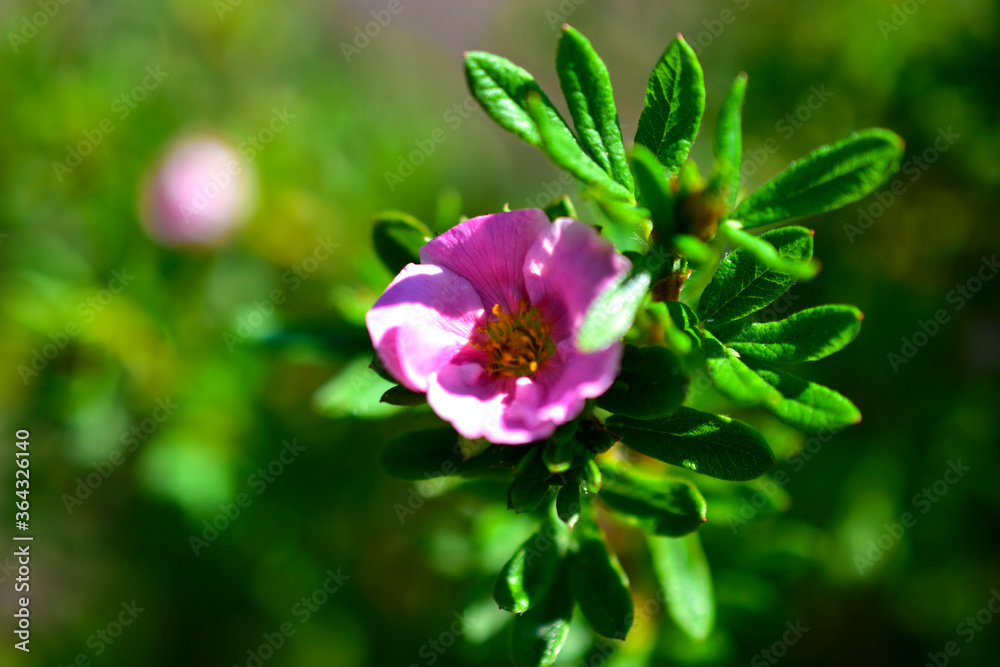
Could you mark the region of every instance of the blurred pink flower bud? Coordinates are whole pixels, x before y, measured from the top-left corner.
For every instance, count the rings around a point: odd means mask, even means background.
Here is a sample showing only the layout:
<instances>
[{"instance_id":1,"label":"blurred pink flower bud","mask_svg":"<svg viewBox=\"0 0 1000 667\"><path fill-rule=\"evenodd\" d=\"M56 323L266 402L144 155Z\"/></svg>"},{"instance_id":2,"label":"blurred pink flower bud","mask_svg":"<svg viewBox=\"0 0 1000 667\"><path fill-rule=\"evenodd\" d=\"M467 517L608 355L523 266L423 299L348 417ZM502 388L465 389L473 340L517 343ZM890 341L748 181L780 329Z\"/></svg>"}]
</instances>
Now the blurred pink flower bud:
<instances>
[{"instance_id":1,"label":"blurred pink flower bud","mask_svg":"<svg viewBox=\"0 0 1000 667\"><path fill-rule=\"evenodd\" d=\"M197 137L178 141L168 149L166 156L155 169L142 190L141 215L148 234L167 245L211 246L218 243L246 221L253 208L255 179L250 164L242 159L228 143L217 137Z\"/></svg>"}]
</instances>

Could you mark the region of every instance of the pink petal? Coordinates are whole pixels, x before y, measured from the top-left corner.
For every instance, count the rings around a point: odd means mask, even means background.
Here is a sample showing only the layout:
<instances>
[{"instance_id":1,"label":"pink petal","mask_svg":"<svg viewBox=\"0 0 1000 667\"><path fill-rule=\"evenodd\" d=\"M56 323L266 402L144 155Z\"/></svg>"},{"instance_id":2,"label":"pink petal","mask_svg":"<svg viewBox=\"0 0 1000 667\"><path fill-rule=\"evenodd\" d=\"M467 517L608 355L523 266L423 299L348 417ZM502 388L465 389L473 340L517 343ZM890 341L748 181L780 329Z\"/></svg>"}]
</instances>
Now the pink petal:
<instances>
[{"instance_id":1,"label":"pink petal","mask_svg":"<svg viewBox=\"0 0 1000 667\"><path fill-rule=\"evenodd\" d=\"M631 269L631 262L616 251L613 245L600 237L594 229L583 223L567 218L560 218L543 230L536 243L528 251L523 267L526 289L530 300L554 325L553 340L573 337L582 323L583 317L591 303L602 290Z\"/></svg>"},{"instance_id":2,"label":"pink petal","mask_svg":"<svg viewBox=\"0 0 1000 667\"><path fill-rule=\"evenodd\" d=\"M448 364L431 379L427 393L428 403L439 416L448 421L464 437L475 439L481 437L498 444L524 444L543 439L551 435L557 426L556 422L539 420L537 407L542 395L542 389L530 378L509 378L494 376L477 363Z\"/></svg>"},{"instance_id":3,"label":"pink petal","mask_svg":"<svg viewBox=\"0 0 1000 667\"><path fill-rule=\"evenodd\" d=\"M422 392L428 390L428 377L446 364L468 345L469 339L484 314L482 300L468 281L446 269L436 266L408 264L396 277L366 316L366 322L375 350L389 372L409 389Z\"/></svg>"},{"instance_id":4,"label":"pink petal","mask_svg":"<svg viewBox=\"0 0 1000 667\"><path fill-rule=\"evenodd\" d=\"M544 399L537 407L537 418L557 424L565 423L580 414L587 398L595 398L605 393L613 383L619 372L624 343L619 342L604 350L587 354L576 351L570 338L559 344L556 353L535 376L537 383L544 388Z\"/></svg>"},{"instance_id":5,"label":"pink petal","mask_svg":"<svg viewBox=\"0 0 1000 667\"><path fill-rule=\"evenodd\" d=\"M488 310L498 303L508 312L517 312L518 301L526 296L523 269L526 254L544 230L550 227L546 214L539 209L524 209L481 216L467 220L427 243L420 250L421 263L442 266L470 281Z\"/></svg>"}]
</instances>

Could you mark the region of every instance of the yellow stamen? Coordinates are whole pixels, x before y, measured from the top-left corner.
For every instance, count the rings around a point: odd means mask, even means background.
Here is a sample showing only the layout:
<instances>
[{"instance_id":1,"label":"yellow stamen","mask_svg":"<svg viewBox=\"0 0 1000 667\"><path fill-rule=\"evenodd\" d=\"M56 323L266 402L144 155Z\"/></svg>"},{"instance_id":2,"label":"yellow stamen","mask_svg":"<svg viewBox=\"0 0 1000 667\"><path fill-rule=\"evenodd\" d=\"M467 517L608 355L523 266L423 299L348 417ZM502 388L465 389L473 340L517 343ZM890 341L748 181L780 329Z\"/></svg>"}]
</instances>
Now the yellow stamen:
<instances>
[{"instance_id":1,"label":"yellow stamen","mask_svg":"<svg viewBox=\"0 0 1000 667\"><path fill-rule=\"evenodd\" d=\"M485 352L487 356L487 370L502 377L520 377L533 375L544 361L555 352L555 346L549 337L552 329L551 324L544 320L538 310L523 299L518 303L518 312L514 314L505 313L499 304L493 305L492 312L498 319L490 322L476 330L486 336L476 341L469 341L477 348Z\"/></svg>"}]
</instances>

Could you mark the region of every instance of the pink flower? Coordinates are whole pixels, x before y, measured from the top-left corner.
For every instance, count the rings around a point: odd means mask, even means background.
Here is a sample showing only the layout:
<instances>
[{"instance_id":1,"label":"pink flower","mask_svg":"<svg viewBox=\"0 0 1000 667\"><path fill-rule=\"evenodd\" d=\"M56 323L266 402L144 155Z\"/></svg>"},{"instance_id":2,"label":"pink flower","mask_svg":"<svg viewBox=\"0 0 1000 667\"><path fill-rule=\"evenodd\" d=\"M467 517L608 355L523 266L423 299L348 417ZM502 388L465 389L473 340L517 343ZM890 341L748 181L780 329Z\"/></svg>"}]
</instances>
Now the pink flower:
<instances>
[{"instance_id":1,"label":"pink flower","mask_svg":"<svg viewBox=\"0 0 1000 667\"><path fill-rule=\"evenodd\" d=\"M586 224L565 217L550 223L542 210L528 209L487 215L467 220L431 241L420 250L421 265L409 264L400 272L365 317L378 356L391 374L410 390L426 393L431 408L464 436L504 444L525 444L549 437L558 426L580 415L586 399L602 395L610 386L618 373L623 343L587 355L577 350L573 342L589 306L602 290L630 269L630 262Z\"/></svg>"},{"instance_id":2,"label":"pink flower","mask_svg":"<svg viewBox=\"0 0 1000 667\"><path fill-rule=\"evenodd\" d=\"M245 221L253 206L253 178L246 164L229 144L220 139L211 136L181 140L171 146L166 157L150 179L141 206L142 218L149 234L166 245L211 246L223 240Z\"/></svg>"}]
</instances>

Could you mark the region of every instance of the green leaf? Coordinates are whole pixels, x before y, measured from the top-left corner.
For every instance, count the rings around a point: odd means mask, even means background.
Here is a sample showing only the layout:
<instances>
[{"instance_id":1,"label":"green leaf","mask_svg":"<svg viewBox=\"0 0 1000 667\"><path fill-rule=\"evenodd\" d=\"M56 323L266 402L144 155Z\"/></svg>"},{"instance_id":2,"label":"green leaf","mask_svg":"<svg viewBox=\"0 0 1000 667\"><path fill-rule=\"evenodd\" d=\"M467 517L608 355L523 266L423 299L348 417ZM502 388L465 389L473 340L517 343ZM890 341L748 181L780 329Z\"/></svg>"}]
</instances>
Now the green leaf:
<instances>
[{"instance_id":1,"label":"green leaf","mask_svg":"<svg viewBox=\"0 0 1000 667\"><path fill-rule=\"evenodd\" d=\"M574 603L569 583L569 565L564 561L547 595L539 602L513 620L510 646L513 662L516 667L548 667L554 663L568 636L573 613Z\"/></svg>"},{"instance_id":2,"label":"green leaf","mask_svg":"<svg viewBox=\"0 0 1000 667\"><path fill-rule=\"evenodd\" d=\"M398 381L390 374L381 361L377 354L374 354L368 366L373 371L381 378L391 383L396 384Z\"/></svg>"},{"instance_id":3,"label":"green leaf","mask_svg":"<svg viewBox=\"0 0 1000 667\"><path fill-rule=\"evenodd\" d=\"M647 209L613 198L601 186L595 186L586 189L581 193L584 200L592 201L596 204L609 220L615 223L621 233L627 235L620 238L631 242L641 229L643 239L648 232L648 222L651 214ZM605 230L606 236L616 231L614 226ZM615 243L622 246L621 239ZM629 227L627 232L620 228Z\"/></svg>"},{"instance_id":4,"label":"green leaf","mask_svg":"<svg viewBox=\"0 0 1000 667\"><path fill-rule=\"evenodd\" d=\"M698 305L697 312L702 322L709 321L709 328L746 316L767 306L784 293L795 281L794 277L769 268L742 247L729 254L720 265L708 286L704 290ZM764 233L760 238L773 245L781 257L792 260L807 261L812 258L813 246L812 232L802 227L785 227Z\"/></svg>"},{"instance_id":5,"label":"green leaf","mask_svg":"<svg viewBox=\"0 0 1000 667\"><path fill-rule=\"evenodd\" d=\"M571 440L562 440L562 441L550 440L544 447L542 454L542 459L550 473L555 474L559 474L566 471L572 466L575 446Z\"/></svg>"},{"instance_id":6,"label":"green leaf","mask_svg":"<svg viewBox=\"0 0 1000 667\"><path fill-rule=\"evenodd\" d=\"M647 208L658 238L664 241L672 237L676 230L676 223L674 217L674 203L671 188L663 166L652 152L640 144L634 144L631 154L631 162L634 173L638 198L640 203Z\"/></svg>"},{"instance_id":7,"label":"green leaf","mask_svg":"<svg viewBox=\"0 0 1000 667\"><path fill-rule=\"evenodd\" d=\"M667 416L680 406L684 399L686 391L687 377L683 374L680 362L676 355L666 348L653 346L642 347L626 344L623 356L621 373L614 384L597 402L598 406L613 413L644 419L649 419Z\"/></svg>"},{"instance_id":8,"label":"green leaf","mask_svg":"<svg viewBox=\"0 0 1000 667\"><path fill-rule=\"evenodd\" d=\"M699 325L698 318L688 305L677 301L667 301L665 305L671 326L664 332L668 339L675 339L679 336L685 342L680 345L676 339L670 341L679 352L685 354L692 349L701 349L703 342L703 335ZM682 350L686 347L687 351Z\"/></svg>"},{"instance_id":9,"label":"green leaf","mask_svg":"<svg viewBox=\"0 0 1000 667\"><path fill-rule=\"evenodd\" d=\"M557 53L556 65L561 86L581 144L591 158L629 192L633 191L633 181L628 166L610 80L606 67L589 42L583 35L568 25L564 25Z\"/></svg>"},{"instance_id":10,"label":"green leaf","mask_svg":"<svg viewBox=\"0 0 1000 667\"><path fill-rule=\"evenodd\" d=\"M695 268L699 268L714 265L718 258L718 252L715 247L705 243L695 236L687 234L676 234L671 240L673 247L675 253L688 259Z\"/></svg>"},{"instance_id":11,"label":"green leaf","mask_svg":"<svg viewBox=\"0 0 1000 667\"><path fill-rule=\"evenodd\" d=\"M414 392L401 385L397 385L386 390L380 398L380 402L398 406L414 406L426 404L426 394Z\"/></svg>"},{"instance_id":12,"label":"green leaf","mask_svg":"<svg viewBox=\"0 0 1000 667\"><path fill-rule=\"evenodd\" d=\"M824 305L799 312L783 320L765 323L743 322L733 323L718 334L730 349L734 350L744 359L777 363L793 363L818 360L839 351L856 338L860 331L863 315L856 307L845 305Z\"/></svg>"},{"instance_id":13,"label":"green leaf","mask_svg":"<svg viewBox=\"0 0 1000 667\"><path fill-rule=\"evenodd\" d=\"M710 188L722 194L729 210L734 207L738 195L742 150L742 139L741 114L746 91L747 81L747 73L739 73L723 101L718 116L714 146L714 172Z\"/></svg>"},{"instance_id":14,"label":"green leaf","mask_svg":"<svg viewBox=\"0 0 1000 667\"><path fill-rule=\"evenodd\" d=\"M740 224L730 221L719 226L719 232L735 245L743 249L761 264L767 268L790 276L796 279L808 279L813 277L819 272L819 264L814 260L802 261L783 257L773 245L760 236L755 236L733 226Z\"/></svg>"},{"instance_id":15,"label":"green leaf","mask_svg":"<svg viewBox=\"0 0 1000 667\"><path fill-rule=\"evenodd\" d=\"M539 109L537 113L546 117L550 132L559 132L568 141L575 143L575 139L558 111L539 86L531 74L504 58L490 53L474 51L465 54L465 68L468 85L472 94L489 116L506 130L518 136L529 144L541 147L542 139L536 120L529 114L525 105L528 93L537 93L539 100Z\"/></svg>"},{"instance_id":16,"label":"green leaf","mask_svg":"<svg viewBox=\"0 0 1000 667\"><path fill-rule=\"evenodd\" d=\"M633 623L633 606L625 574L617 560L608 550L601 536L587 536L579 542L577 551L570 557L570 578L573 594L584 616L597 634L614 639L625 639Z\"/></svg>"},{"instance_id":17,"label":"green leaf","mask_svg":"<svg viewBox=\"0 0 1000 667\"><path fill-rule=\"evenodd\" d=\"M595 454L599 454L605 452L614 445L615 439L604 429L603 425L589 420L581 423L579 430L575 436L575 440L587 450Z\"/></svg>"},{"instance_id":18,"label":"green leaf","mask_svg":"<svg viewBox=\"0 0 1000 667\"><path fill-rule=\"evenodd\" d=\"M573 528L579 520L581 511L581 491L579 483L569 483L559 489L556 499L555 507L558 518L566 524L569 528Z\"/></svg>"},{"instance_id":19,"label":"green leaf","mask_svg":"<svg viewBox=\"0 0 1000 667\"><path fill-rule=\"evenodd\" d=\"M624 468L607 466L605 470L605 478L600 497L612 510L621 515L626 523L639 527L646 533L676 537L686 535L698 529L706 520L706 502L696 487L685 480L662 478L655 479L628 473Z\"/></svg>"},{"instance_id":20,"label":"green leaf","mask_svg":"<svg viewBox=\"0 0 1000 667\"><path fill-rule=\"evenodd\" d=\"M315 391L312 400L313 406L319 413L329 417L340 418L349 416L372 419L397 413L401 408L380 401L381 396L395 384L395 380L389 381L385 380L369 367L369 359L365 357L357 357L346 364L340 372Z\"/></svg>"},{"instance_id":21,"label":"green leaf","mask_svg":"<svg viewBox=\"0 0 1000 667\"><path fill-rule=\"evenodd\" d=\"M511 469L528 453L524 448L494 445L469 459L464 455L461 440L451 427L441 427L401 435L388 442L380 457L381 466L389 475L408 480L423 480L455 475L476 476L487 474L496 469Z\"/></svg>"},{"instance_id":22,"label":"green leaf","mask_svg":"<svg viewBox=\"0 0 1000 667\"><path fill-rule=\"evenodd\" d=\"M679 34L665 50L654 68L648 81L643 109L639 119L635 142L644 145L655 153L670 175L674 174L684 162L697 135L704 110L705 94L702 69L694 52Z\"/></svg>"},{"instance_id":23,"label":"green leaf","mask_svg":"<svg viewBox=\"0 0 1000 667\"><path fill-rule=\"evenodd\" d=\"M774 223L790 218L820 213L838 208L858 200L874 191L899 169L904 147L904 141L896 134L879 127L855 133L834 144L819 148L797 161L742 202L732 216L748 228Z\"/></svg>"},{"instance_id":24,"label":"green leaf","mask_svg":"<svg viewBox=\"0 0 1000 667\"><path fill-rule=\"evenodd\" d=\"M375 218L373 228L373 243L377 255L391 273L398 274L408 263L419 263L419 248L433 238L433 234L424 224L414 217L398 211L388 211L378 214Z\"/></svg>"},{"instance_id":25,"label":"green leaf","mask_svg":"<svg viewBox=\"0 0 1000 667\"><path fill-rule=\"evenodd\" d=\"M729 418L681 406L672 416L659 420L636 420L628 417L612 416L607 421L608 428L618 434L622 442L630 448L647 456L703 474L729 481L744 481L756 478L771 468L774 463L773 454L762 435L747 425Z\"/></svg>"},{"instance_id":26,"label":"green leaf","mask_svg":"<svg viewBox=\"0 0 1000 667\"><path fill-rule=\"evenodd\" d=\"M715 606L711 574L698 534L693 534L681 539L650 537L649 543L655 569L666 594L668 613L680 629L689 636L698 641L704 640L710 633L714 624Z\"/></svg>"},{"instance_id":27,"label":"green leaf","mask_svg":"<svg viewBox=\"0 0 1000 667\"><path fill-rule=\"evenodd\" d=\"M571 133L564 132L564 124L560 117L557 123L551 116L546 101L539 93L532 91L526 94L525 107L529 115L537 127L541 140L540 147L554 163L588 186L598 188L606 192L608 196L625 202L633 201L631 192L615 181L596 163L586 154Z\"/></svg>"},{"instance_id":28,"label":"green leaf","mask_svg":"<svg viewBox=\"0 0 1000 667\"><path fill-rule=\"evenodd\" d=\"M847 426L861 421L861 413L846 397L831 389L776 370L754 366L754 370L763 379L779 391L783 398L777 403L766 408L783 422L808 433L816 433L823 429L838 431Z\"/></svg>"},{"instance_id":29,"label":"green leaf","mask_svg":"<svg viewBox=\"0 0 1000 667\"><path fill-rule=\"evenodd\" d=\"M532 447L530 451L521 462L518 472L508 490L508 508L514 510L518 513L533 511L541 505L545 498L549 489L548 481L550 473L539 454L540 447Z\"/></svg>"},{"instance_id":30,"label":"green leaf","mask_svg":"<svg viewBox=\"0 0 1000 667\"><path fill-rule=\"evenodd\" d=\"M544 208L544 211L549 219L553 221L561 217L568 217L574 219L578 219L576 211L568 195L563 195Z\"/></svg>"},{"instance_id":31,"label":"green leaf","mask_svg":"<svg viewBox=\"0 0 1000 667\"><path fill-rule=\"evenodd\" d=\"M632 276L611 285L598 295L591 305L577 334L576 345L579 350L586 353L605 349L623 337L632 325L636 315L644 300L651 281L651 276L648 272L640 271Z\"/></svg>"},{"instance_id":32,"label":"green leaf","mask_svg":"<svg viewBox=\"0 0 1000 667\"><path fill-rule=\"evenodd\" d=\"M560 548L553 536L555 532L550 524L546 525L533 535L517 550L501 570L495 582L493 596L501 609L518 614L522 613L542 600L551 588L557 575L562 558Z\"/></svg>"},{"instance_id":33,"label":"green leaf","mask_svg":"<svg viewBox=\"0 0 1000 667\"><path fill-rule=\"evenodd\" d=\"M738 408L748 408L777 403L781 398L780 394L772 387L764 381L739 359L737 355L706 331L704 344L706 369L717 391Z\"/></svg>"},{"instance_id":34,"label":"green leaf","mask_svg":"<svg viewBox=\"0 0 1000 667\"><path fill-rule=\"evenodd\" d=\"M594 459L588 458L585 462L583 468L585 480L587 484L587 492L599 492L603 484L603 474L600 468Z\"/></svg>"}]
</instances>

